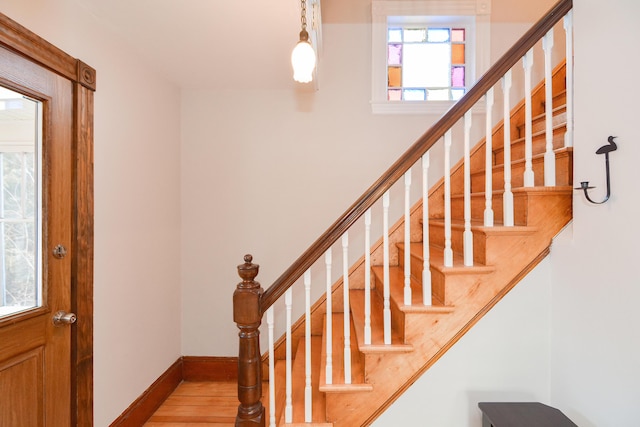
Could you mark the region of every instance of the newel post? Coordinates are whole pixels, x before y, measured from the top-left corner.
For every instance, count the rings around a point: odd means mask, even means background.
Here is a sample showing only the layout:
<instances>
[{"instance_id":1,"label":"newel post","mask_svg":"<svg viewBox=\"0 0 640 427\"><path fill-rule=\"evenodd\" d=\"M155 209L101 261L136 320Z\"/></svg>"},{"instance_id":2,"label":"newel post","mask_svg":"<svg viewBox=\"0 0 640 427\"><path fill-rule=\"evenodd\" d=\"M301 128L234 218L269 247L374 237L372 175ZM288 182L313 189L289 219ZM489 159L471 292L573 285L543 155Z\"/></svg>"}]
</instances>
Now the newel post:
<instances>
[{"instance_id":1,"label":"newel post","mask_svg":"<svg viewBox=\"0 0 640 427\"><path fill-rule=\"evenodd\" d=\"M260 300L263 290L258 282L254 280L258 274L259 266L252 263L252 255L244 255L245 264L238 265L238 274L242 278L242 282L238 284L233 296L233 311L234 319L239 329L238 391L238 398L240 402L234 427L265 427L265 410L260 399L262 394L262 375L261 356L259 342L259 327L261 323L262 313L260 307Z\"/></svg>"}]
</instances>

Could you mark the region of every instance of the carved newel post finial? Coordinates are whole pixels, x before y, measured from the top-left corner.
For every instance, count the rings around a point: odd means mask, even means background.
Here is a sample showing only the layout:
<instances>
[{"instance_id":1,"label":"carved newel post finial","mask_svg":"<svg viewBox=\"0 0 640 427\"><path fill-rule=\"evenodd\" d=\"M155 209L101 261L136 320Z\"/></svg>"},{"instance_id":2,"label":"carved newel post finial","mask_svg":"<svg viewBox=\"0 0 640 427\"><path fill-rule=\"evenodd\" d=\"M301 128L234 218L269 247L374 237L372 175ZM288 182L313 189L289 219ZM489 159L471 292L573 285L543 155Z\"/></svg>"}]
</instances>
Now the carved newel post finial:
<instances>
[{"instance_id":1,"label":"carved newel post finial","mask_svg":"<svg viewBox=\"0 0 640 427\"><path fill-rule=\"evenodd\" d=\"M251 254L244 255L244 264L238 265L238 272L239 276L244 280L240 285L250 285L254 283L259 287L259 283L253 281L257 276L259 269L259 265L252 263L253 258Z\"/></svg>"},{"instance_id":2,"label":"carved newel post finial","mask_svg":"<svg viewBox=\"0 0 640 427\"><path fill-rule=\"evenodd\" d=\"M260 304L260 300L263 290L260 285L255 279L259 270L259 265L252 263L253 257L249 254L244 257L244 264L238 265L238 273L242 280L237 286L233 296L233 311L234 319L239 329L238 389L238 399L240 403L234 427L265 427L265 410L261 403L262 387L261 356L259 345L259 327L261 323L262 315Z\"/></svg>"}]
</instances>

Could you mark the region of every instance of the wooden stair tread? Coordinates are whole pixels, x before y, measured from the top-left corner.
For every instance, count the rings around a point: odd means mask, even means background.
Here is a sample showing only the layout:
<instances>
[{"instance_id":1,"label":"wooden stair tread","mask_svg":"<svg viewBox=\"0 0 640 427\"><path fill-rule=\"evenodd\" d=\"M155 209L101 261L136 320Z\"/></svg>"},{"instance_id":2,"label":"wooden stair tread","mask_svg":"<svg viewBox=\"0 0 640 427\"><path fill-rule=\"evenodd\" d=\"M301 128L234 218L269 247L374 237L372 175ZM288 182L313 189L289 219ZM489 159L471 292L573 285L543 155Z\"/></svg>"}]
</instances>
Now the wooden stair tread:
<instances>
[{"instance_id":1,"label":"wooden stair tread","mask_svg":"<svg viewBox=\"0 0 640 427\"><path fill-rule=\"evenodd\" d=\"M555 102L552 111L552 116L555 117L564 114L566 111L566 102L556 105ZM532 122L540 121L544 121L546 118L546 111L543 111L540 113L532 116ZM557 94L562 95L566 94L566 90ZM524 128L524 123L521 123L517 126Z\"/></svg>"},{"instance_id":2,"label":"wooden stair tread","mask_svg":"<svg viewBox=\"0 0 640 427\"><path fill-rule=\"evenodd\" d=\"M423 295L421 283L413 278L411 279L412 297L412 305L404 305L404 268L394 266L390 268L390 296L397 304L399 309L406 313L450 313L456 309L452 306L446 306L440 301L436 297L432 297L434 300L432 305L424 305L422 299Z\"/></svg>"},{"instance_id":3,"label":"wooden stair tread","mask_svg":"<svg viewBox=\"0 0 640 427\"><path fill-rule=\"evenodd\" d=\"M501 223L497 222L492 226L485 226L482 220L472 219L471 221L471 231L475 233L481 233L494 236L499 235L513 234L526 235L535 233L537 230L535 227L519 225L509 226L505 226ZM459 220L452 220L451 226L452 230L464 230L465 226L464 222ZM430 225L441 227L444 227L444 219L438 218L434 218L429 221ZM401 246L405 244L397 244Z\"/></svg>"},{"instance_id":4,"label":"wooden stair tread","mask_svg":"<svg viewBox=\"0 0 640 427\"><path fill-rule=\"evenodd\" d=\"M292 363L292 423L285 424L284 420L285 388L285 361L280 361L281 366L276 375L282 385L279 396L280 400L276 400L276 405L281 402L282 409L275 411L280 415L281 425L293 425L304 422L305 413L306 357L305 337L299 339L296 353ZM333 426L333 423L326 423L326 402L325 395L319 391L319 377L321 362L319 357L322 347L322 337L318 336L311 336L311 379L312 401L312 422L316 423L320 426Z\"/></svg>"},{"instance_id":5,"label":"wooden stair tread","mask_svg":"<svg viewBox=\"0 0 640 427\"><path fill-rule=\"evenodd\" d=\"M383 306L382 299L375 289L371 289L371 344L364 344L365 303L364 305L365 290L361 289L352 289L350 292L350 297L352 316L358 348L363 353L399 353L413 351L413 346L409 344L404 343L402 338L392 327L391 340L392 344L384 344L384 335Z\"/></svg>"},{"instance_id":6,"label":"wooden stair tread","mask_svg":"<svg viewBox=\"0 0 640 427\"><path fill-rule=\"evenodd\" d=\"M561 147L553 150L557 158L558 157L572 155L573 151L573 147ZM512 159L511 164L514 169L521 164L524 165L526 160L523 157L518 159ZM532 162L540 161L544 160L545 153L532 154ZM470 173L470 176L484 175L486 171L484 167L476 169L478 170ZM492 166L492 171L499 171L504 169L504 164L500 163Z\"/></svg>"},{"instance_id":7,"label":"wooden stair tread","mask_svg":"<svg viewBox=\"0 0 640 427\"><path fill-rule=\"evenodd\" d=\"M543 112L532 119L532 139L540 138L546 134L546 113ZM554 112L552 116L552 131L554 132L563 128L566 128L566 112L560 112L556 113ZM511 133L511 144L524 142L526 140L524 123L520 124L514 124L519 131L515 134ZM495 151L504 149L504 141L498 138L492 148ZM545 126L541 128L535 125L539 122L543 122ZM564 109L564 103L561 107Z\"/></svg>"},{"instance_id":8,"label":"wooden stair tread","mask_svg":"<svg viewBox=\"0 0 640 427\"><path fill-rule=\"evenodd\" d=\"M323 422L299 423L296 422L292 423L287 423L281 424L287 427L334 427L334 423Z\"/></svg>"},{"instance_id":9,"label":"wooden stair tread","mask_svg":"<svg viewBox=\"0 0 640 427\"><path fill-rule=\"evenodd\" d=\"M553 107L552 112L554 116L564 111L566 111L566 102L561 104ZM536 115L532 117L532 121L540 120L546 118L546 112L542 112L542 113ZM566 89L562 91L557 93L557 95L567 94L566 93ZM521 125L524 126L524 124Z\"/></svg>"},{"instance_id":10,"label":"wooden stair tread","mask_svg":"<svg viewBox=\"0 0 640 427\"><path fill-rule=\"evenodd\" d=\"M567 114L566 111L566 103L552 109L552 126L556 124L563 123L566 125ZM532 133L540 130L546 128L546 112L541 113L532 118ZM520 134L520 137L524 136L525 132L525 123L516 124Z\"/></svg>"},{"instance_id":11,"label":"wooden stair tread","mask_svg":"<svg viewBox=\"0 0 640 427\"><path fill-rule=\"evenodd\" d=\"M422 286L420 282L414 278L411 278L412 297L412 305L404 305L404 269L397 266L390 266L389 270L390 280L390 299L395 300L400 310L405 312L438 313L447 313L453 311L455 307L446 306L440 301L436 297L432 297L433 300L431 305L424 305L423 302ZM383 266L374 266L372 269L373 274L381 281L383 280ZM363 301L363 296L359 296L357 299ZM382 306L380 306L378 311L382 311ZM354 315L354 319L358 318ZM363 307L362 312L365 312Z\"/></svg>"},{"instance_id":12,"label":"wooden stair tread","mask_svg":"<svg viewBox=\"0 0 640 427\"><path fill-rule=\"evenodd\" d=\"M549 186L538 186L534 187L523 187L512 189L512 192L517 193L545 193L549 194L554 193L561 194L565 193L572 194L574 190L572 186L557 186L553 187Z\"/></svg>"},{"instance_id":13,"label":"wooden stair tread","mask_svg":"<svg viewBox=\"0 0 640 427\"><path fill-rule=\"evenodd\" d=\"M332 384L327 384L326 369L320 369L319 382L319 390L326 393L345 392L353 392L362 391L367 392L373 389L372 385L365 383L364 378L364 367L358 349L356 335L353 325L353 321L350 322L350 328L351 370L352 376L350 384L345 383L344 356L344 318L343 313L332 313L332 322ZM322 343L321 362L321 366L325 368L327 359L326 348L327 343L326 324L326 314L325 316Z\"/></svg>"},{"instance_id":14,"label":"wooden stair tread","mask_svg":"<svg viewBox=\"0 0 640 427\"><path fill-rule=\"evenodd\" d=\"M566 127L566 121L564 122L554 122L552 126L552 132ZM525 142L527 136L516 136L511 140L512 144ZM540 137L546 135L546 128L532 133L532 138ZM502 149L505 147L496 147Z\"/></svg>"},{"instance_id":15,"label":"wooden stair tread","mask_svg":"<svg viewBox=\"0 0 640 427\"><path fill-rule=\"evenodd\" d=\"M447 274L489 274L495 271L495 267L479 264L472 266L465 266L459 257L454 256L452 267L444 267L444 255L442 247L437 245L432 242L429 253L430 260L429 258L431 268ZM423 261L423 246L422 242L415 242L410 245L411 256ZM396 245L404 247L404 243L397 243ZM373 267L376 269L381 267Z\"/></svg>"},{"instance_id":16,"label":"wooden stair tread","mask_svg":"<svg viewBox=\"0 0 640 427\"><path fill-rule=\"evenodd\" d=\"M546 152L547 141L546 132L545 130L536 132L532 136L532 154L538 154ZM565 141L566 128L565 124L560 124L553 128L551 138L552 149L556 149L564 147ZM524 137L516 137L514 136L511 142L511 152L510 150L511 159L519 159L525 157L526 146ZM504 148L497 140L496 143L493 147L493 164L498 165L504 163Z\"/></svg>"},{"instance_id":17,"label":"wooden stair tread","mask_svg":"<svg viewBox=\"0 0 640 427\"><path fill-rule=\"evenodd\" d=\"M555 162L555 177L557 186L573 185L573 147L562 147L554 150ZM524 186L526 162L523 156L515 160L512 158L511 167L511 184L512 188L519 188ZM531 162L531 170L534 180L534 186L544 186L545 173L544 158L544 153L533 155ZM471 182L471 192L485 191L487 173L484 164L477 165L481 162L476 162L474 169L475 171L470 174ZM503 162L493 166L490 170L490 176L492 180L493 189L500 190L504 189L504 174L505 168ZM457 194L463 191L464 186L461 175L454 184L452 189L452 193Z\"/></svg>"},{"instance_id":18,"label":"wooden stair tread","mask_svg":"<svg viewBox=\"0 0 640 427\"><path fill-rule=\"evenodd\" d=\"M534 187L523 187L513 188L511 193L520 193L543 194L549 194L553 193L560 194L572 194L574 190L572 186L557 186L553 187L547 186L536 186ZM471 198L478 197L485 197L485 192L481 191L471 193ZM501 196L504 192L504 190L493 190L492 193L494 197L497 195ZM451 197L453 199L461 199L465 196L462 194L452 194Z\"/></svg>"}]
</instances>

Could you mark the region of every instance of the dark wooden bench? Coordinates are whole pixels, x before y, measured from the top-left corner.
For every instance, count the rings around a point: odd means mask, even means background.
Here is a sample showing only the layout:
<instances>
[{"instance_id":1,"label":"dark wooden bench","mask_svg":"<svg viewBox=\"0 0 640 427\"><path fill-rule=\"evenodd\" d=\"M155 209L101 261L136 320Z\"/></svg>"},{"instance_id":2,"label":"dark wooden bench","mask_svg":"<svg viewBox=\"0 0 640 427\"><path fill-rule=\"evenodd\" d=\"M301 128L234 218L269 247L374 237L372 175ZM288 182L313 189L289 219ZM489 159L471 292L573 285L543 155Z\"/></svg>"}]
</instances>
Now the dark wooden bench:
<instances>
[{"instance_id":1,"label":"dark wooden bench","mask_svg":"<svg viewBox=\"0 0 640 427\"><path fill-rule=\"evenodd\" d=\"M538 402L480 402L478 405L483 414L483 422L482 427L577 427L577 425L564 415L561 411Z\"/></svg>"}]
</instances>

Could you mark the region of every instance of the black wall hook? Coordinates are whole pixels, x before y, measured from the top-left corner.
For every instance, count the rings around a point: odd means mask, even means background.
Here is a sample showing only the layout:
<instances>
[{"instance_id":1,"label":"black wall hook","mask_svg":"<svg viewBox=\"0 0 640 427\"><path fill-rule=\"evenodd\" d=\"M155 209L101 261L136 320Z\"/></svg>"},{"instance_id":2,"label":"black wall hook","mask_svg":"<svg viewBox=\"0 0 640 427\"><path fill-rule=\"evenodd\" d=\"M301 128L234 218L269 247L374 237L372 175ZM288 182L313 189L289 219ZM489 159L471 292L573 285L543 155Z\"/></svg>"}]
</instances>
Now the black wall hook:
<instances>
[{"instance_id":1,"label":"black wall hook","mask_svg":"<svg viewBox=\"0 0 640 427\"><path fill-rule=\"evenodd\" d=\"M594 188L589 186L589 182L585 181L581 182L581 186L574 189L578 190L582 189L586 198L590 203L597 204L602 204L606 202L609 198L611 193L610 186L609 154L609 153L617 150L617 146L613 139L618 138L610 135L608 138L608 144L601 147L596 151L596 154L605 154L606 180L606 195L603 201L599 202L596 202L591 199L588 194L588 190Z\"/></svg>"}]
</instances>

